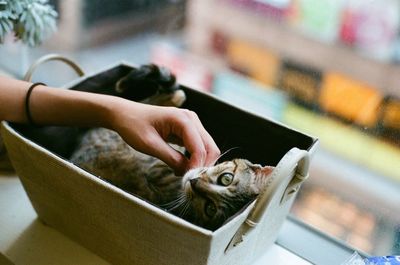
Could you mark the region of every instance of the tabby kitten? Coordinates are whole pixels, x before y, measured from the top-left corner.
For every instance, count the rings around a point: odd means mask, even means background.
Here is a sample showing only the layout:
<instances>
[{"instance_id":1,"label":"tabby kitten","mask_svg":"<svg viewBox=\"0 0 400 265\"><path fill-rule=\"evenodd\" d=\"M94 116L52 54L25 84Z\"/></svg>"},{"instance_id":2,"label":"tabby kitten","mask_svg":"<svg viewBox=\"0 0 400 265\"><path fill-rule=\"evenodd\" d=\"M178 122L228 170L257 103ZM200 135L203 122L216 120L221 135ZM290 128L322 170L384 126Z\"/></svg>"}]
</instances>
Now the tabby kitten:
<instances>
[{"instance_id":1,"label":"tabby kitten","mask_svg":"<svg viewBox=\"0 0 400 265\"><path fill-rule=\"evenodd\" d=\"M211 230L217 229L230 217L236 213L255 198L260 192L268 180L273 167L256 165L244 159L236 159L218 164L214 166L192 169L183 176L176 176L173 170L162 161L154 157L138 152L123 141L121 137L115 132L104 128L97 128L87 132L78 148L71 158L73 163L122 189L166 210L195 224Z\"/></svg>"},{"instance_id":2,"label":"tabby kitten","mask_svg":"<svg viewBox=\"0 0 400 265\"><path fill-rule=\"evenodd\" d=\"M273 168L255 165L244 159L236 159L208 167L192 169L183 176L176 176L173 170L163 162L156 158L137 151L124 142L122 138L115 132L104 128L94 128L85 133L78 147L70 158L71 162L122 189L189 221L195 224L214 231L257 196L265 185ZM117 93L124 97L132 99L135 95L134 88L145 82L149 91L141 92L141 102L159 105L167 105L179 107L185 101L185 94L175 83L175 77L164 68L159 68L154 65L143 66L137 71L133 71L118 81L115 88ZM183 147L173 146L179 151L184 153Z\"/></svg>"}]
</instances>

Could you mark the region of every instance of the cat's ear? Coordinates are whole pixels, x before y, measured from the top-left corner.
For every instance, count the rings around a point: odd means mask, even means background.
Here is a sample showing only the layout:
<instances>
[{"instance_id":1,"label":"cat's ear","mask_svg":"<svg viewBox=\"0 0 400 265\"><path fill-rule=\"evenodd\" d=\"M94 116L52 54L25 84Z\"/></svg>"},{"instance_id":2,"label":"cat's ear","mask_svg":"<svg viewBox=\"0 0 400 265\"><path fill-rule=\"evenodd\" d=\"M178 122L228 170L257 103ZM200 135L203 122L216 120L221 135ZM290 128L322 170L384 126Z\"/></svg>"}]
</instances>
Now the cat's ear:
<instances>
[{"instance_id":1,"label":"cat's ear","mask_svg":"<svg viewBox=\"0 0 400 265\"><path fill-rule=\"evenodd\" d=\"M274 169L274 167L270 166L262 166L258 164L256 164L248 163L249 166L251 170L253 170L256 175L262 176L266 176L270 174L271 174Z\"/></svg>"},{"instance_id":2,"label":"cat's ear","mask_svg":"<svg viewBox=\"0 0 400 265\"><path fill-rule=\"evenodd\" d=\"M270 166L263 166L265 167L261 167L261 168L258 172L257 174L260 174L264 176L270 175L274 169L274 167Z\"/></svg>"}]
</instances>

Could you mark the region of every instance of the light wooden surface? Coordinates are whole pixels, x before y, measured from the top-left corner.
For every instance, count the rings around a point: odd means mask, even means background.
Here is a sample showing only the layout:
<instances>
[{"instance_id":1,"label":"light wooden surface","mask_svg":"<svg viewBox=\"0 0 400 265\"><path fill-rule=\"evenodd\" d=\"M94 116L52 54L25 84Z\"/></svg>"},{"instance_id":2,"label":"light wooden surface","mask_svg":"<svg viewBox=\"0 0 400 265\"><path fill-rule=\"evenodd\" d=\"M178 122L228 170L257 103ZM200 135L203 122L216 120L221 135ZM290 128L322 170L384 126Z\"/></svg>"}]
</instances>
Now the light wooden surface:
<instances>
[{"instance_id":1,"label":"light wooden surface","mask_svg":"<svg viewBox=\"0 0 400 265\"><path fill-rule=\"evenodd\" d=\"M45 225L38 219L22 186L19 180L15 175L11 174L0 173L0 253L17 265L33 265L37 264L44 265L51 264L66 265L74 264L95 265L110 264L99 257L52 228ZM277 245L272 245L265 253L254 265L270 264L279 265L306 265L312 264ZM3 260L0 256L0 265Z\"/></svg>"}]
</instances>

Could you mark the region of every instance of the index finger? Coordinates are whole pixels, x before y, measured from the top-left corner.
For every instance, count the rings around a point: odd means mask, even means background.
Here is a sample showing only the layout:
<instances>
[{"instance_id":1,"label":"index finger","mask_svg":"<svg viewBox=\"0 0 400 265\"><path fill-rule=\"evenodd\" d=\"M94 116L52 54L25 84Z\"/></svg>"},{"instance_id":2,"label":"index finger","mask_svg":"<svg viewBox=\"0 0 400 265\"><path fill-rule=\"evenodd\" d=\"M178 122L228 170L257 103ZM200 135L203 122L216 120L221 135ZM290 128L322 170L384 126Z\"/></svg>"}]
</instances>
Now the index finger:
<instances>
[{"instance_id":1,"label":"index finger","mask_svg":"<svg viewBox=\"0 0 400 265\"><path fill-rule=\"evenodd\" d=\"M196 127L189 126L184 128L183 129L182 139L185 147L190 154L189 162L188 165L188 169L194 168L197 167L201 167L205 165L206 157L206 153L207 153L203 142L201 137L199 133L195 128Z\"/></svg>"},{"instance_id":2,"label":"index finger","mask_svg":"<svg viewBox=\"0 0 400 265\"><path fill-rule=\"evenodd\" d=\"M190 158L188 164L188 169L196 167L201 167L205 165L207 152L206 147L204 143L198 127L193 119L191 114L188 115L186 114L186 117L180 120L179 121L179 126L175 128L174 134L181 138L184 146L190 154ZM186 113L189 113L187 110Z\"/></svg>"},{"instance_id":3,"label":"index finger","mask_svg":"<svg viewBox=\"0 0 400 265\"><path fill-rule=\"evenodd\" d=\"M194 122L195 122L198 129L204 145L206 150L206 156L205 165L208 166L215 164L215 163L219 157L220 153L220 151L215 142L211 136L204 127L201 122L197 115L195 113L194 118Z\"/></svg>"}]
</instances>

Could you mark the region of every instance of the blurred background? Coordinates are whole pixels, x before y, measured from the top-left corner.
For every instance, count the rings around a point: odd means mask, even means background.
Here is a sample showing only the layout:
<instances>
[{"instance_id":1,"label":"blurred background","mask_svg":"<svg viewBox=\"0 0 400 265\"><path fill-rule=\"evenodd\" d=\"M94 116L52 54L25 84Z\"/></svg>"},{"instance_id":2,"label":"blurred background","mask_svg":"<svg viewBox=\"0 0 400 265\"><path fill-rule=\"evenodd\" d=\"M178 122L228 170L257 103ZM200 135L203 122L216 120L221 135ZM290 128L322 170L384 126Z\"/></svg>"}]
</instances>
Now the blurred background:
<instances>
[{"instance_id":1,"label":"blurred background","mask_svg":"<svg viewBox=\"0 0 400 265\"><path fill-rule=\"evenodd\" d=\"M57 31L40 46L32 48L8 36L0 47L0 72L22 79L30 64L42 55L50 53L60 53L78 62L87 73L98 71L124 61L137 65L153 62L170 68L176 75L180 83L216 95L235 105L268 117L320 139L320 147L313 159L309 180L304 184L291 212L294 217L358 250L373 255L400 254L400 26L400 0L180 0L121 0L117 1L95 0L53 0L48 2L58 11ZM77 77L71 69L56 62L49 62L35 73L34 79L55 86L61 86Z\"/></svg>"}]
</instances>

